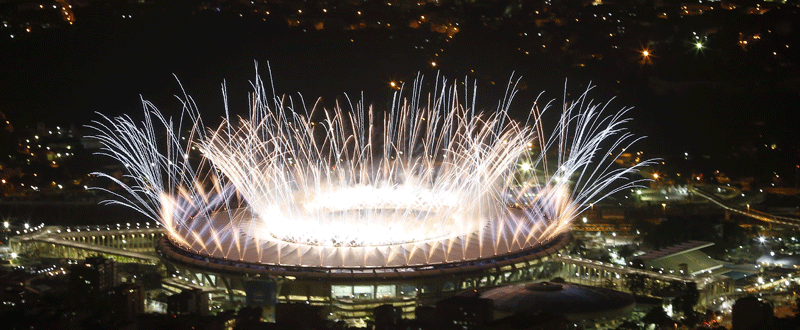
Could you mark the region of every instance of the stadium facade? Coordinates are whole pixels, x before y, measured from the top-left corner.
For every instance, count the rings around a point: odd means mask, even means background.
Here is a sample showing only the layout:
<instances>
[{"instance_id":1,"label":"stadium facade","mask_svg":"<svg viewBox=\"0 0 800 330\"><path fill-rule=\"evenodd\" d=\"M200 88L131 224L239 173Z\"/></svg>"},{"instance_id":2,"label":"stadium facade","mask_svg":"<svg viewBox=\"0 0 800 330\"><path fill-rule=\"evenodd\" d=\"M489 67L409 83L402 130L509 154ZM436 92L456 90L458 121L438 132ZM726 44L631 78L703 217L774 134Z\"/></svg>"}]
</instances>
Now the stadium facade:
<instances>
[{"instance_id":1,"label":"stadium facade","mask_svg":"<svg viewBox=\"0 0 800 330\"><path fill-rule=\"evenodd\" d=\"M467 289L498 286L505 284L550 279L558 274L560 263L551 263L554 257L566 251L570 244L570 234L563 233L544 243L519 252L488 258L429 265L398 267L343 268L331 267L308 267L262 264L218 258L181 249L165 237L156 242L156 251L170 265L171 273L216 287L224 287L232 300L237 296L260 295L273 296L266 301L292 303L304 303L330 306L330 314L337 319L358 319L370 316L373 308L387 303L403 308L404 316L411 319L417 305L422 302L444 298ZM249 285L250 282L267 282L273 285ZM254 287L273 292L252 292Z\"/></svg>"}]
</instances>

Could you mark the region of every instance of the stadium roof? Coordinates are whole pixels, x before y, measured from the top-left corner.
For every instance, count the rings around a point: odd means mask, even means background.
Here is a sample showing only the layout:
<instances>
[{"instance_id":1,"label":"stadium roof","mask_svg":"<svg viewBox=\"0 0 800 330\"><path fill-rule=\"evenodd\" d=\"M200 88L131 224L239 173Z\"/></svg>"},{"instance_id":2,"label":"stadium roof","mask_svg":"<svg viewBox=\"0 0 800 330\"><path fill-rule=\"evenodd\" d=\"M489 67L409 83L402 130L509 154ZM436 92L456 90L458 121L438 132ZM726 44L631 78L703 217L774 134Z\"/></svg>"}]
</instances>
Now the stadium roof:
<instances>
[{"instance_id":1,"label":"stadium roof","mask_svg":"<svg viewBox=\"0 0 800 330\"><path fill-rule=\"evenodd\" d=\"M700 249L714 245L714 243L701 241L689 241L645 254L637 257L643 261L646 269L669 271L669 272L674 273L688 272L691 276L717 269L723 266L720 262L703 253Z\"/></svg>"},{"instance_id":2,"label":"stadium roof","mask_svg":"<svg viewBox=\"0 0 800 330\"><path fill-rule=\"evenodd\" d=\"M581 285L570 283L561 283L544 282L540 283L507 285L489 289L480 293L480 297L494 300L495 310L512 314L529 311L541 311L556 314L562 314L573 320L586 318L591 319L612 316L615 310L630 308L635 304L634 299L630 294L608 289ZM629 315L630 310L625 310L622 314Z\"/></svg>"},{"instance_id":3,"label":"stadium roof","mask_svg":"<svg viewBox=\"0 0 800 330\"><path fill-rule=\"evenodd\" d=\"M715 244L711 242L709 242L692 240L692 241L685 242L680 244L671 246L661 249L653 251L637 257L639 259L644 261L655 260L669 257L676 254L684 253L712 246Z\"/></svg>"}]
</instances>

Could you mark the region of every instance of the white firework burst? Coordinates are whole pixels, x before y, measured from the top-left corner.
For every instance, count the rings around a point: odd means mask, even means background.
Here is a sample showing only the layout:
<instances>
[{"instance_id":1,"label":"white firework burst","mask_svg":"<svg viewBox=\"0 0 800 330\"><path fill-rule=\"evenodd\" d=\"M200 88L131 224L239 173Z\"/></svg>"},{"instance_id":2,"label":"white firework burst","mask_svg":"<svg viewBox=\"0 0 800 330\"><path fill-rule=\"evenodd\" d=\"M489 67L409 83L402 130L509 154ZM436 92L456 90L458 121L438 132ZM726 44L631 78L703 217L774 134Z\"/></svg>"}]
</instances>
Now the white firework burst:
<instances>
[{"instance_id":1,"label":"white firework burst","mask_svg":"<svg viewBox=\"0 0 800 330\"><path fill-rule=\"evenodd\" d=\"M606 103L592 102L585 93L556 111L552 101L542 108L534 105L525 121L513 120L508 110L516 91L512 88L494 111L480 112L475 109L476 86L461 91L437 76L432 91L423 94L421 77L416 80L407 99L402 91L396 92L390 110L377 112L362 101L326 109L317 105L307 108L301 96L298 106L292 98L271 96L256 77L249 115L232 119L228 114L214 130L205 127L191 97L183 96L183 116L179 121L166 118L148 102L144 102L146 120L138 125L130 117L107 118L92 125L104 146L103 153L123 163L128 172L123 180L97 172L123 188L124 193L106 189L117 198L107 202L130 206L162 224L172 242L189 250L217 257L271 264L336 267L372 267L432 264L496 256L530 248L568 230L569 222L593 203L640 182L629 177L649 160L630 167L615 166L619 151L639 140L625 130L627 109L605 114ZM542 112L562 111L553 130L545 131Z\"/></svg>"}]
</instances>

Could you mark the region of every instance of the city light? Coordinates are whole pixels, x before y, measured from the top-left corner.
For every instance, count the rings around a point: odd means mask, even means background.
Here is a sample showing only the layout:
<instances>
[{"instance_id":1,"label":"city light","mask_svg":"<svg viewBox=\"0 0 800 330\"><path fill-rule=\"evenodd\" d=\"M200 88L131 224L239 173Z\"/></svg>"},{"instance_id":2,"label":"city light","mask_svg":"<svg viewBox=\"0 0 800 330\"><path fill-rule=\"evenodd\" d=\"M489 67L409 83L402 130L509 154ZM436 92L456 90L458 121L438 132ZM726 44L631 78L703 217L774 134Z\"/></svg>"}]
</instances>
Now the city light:
<instances>
[{"instance_id":1,"label":"city light","mask_svg":"<svg viewBox=\"0 0 800 330\"><path fill-rule=\"evenodd\" d=\"M645 48L639 51L640 55L639 64L642 65L651 65L652 63L652 58L654 57L652 53L649 49Z\"/></svg>"},{"instance_id":2,"label":"city light","mask_svg":"<svg viewBox=\"0 0 800 330\"><path fill-rule=\"evenodd\" d=\"M237 321L236 313L254 283L268 301L325 307L325 323L357 328L370 322L371 307L389 303L413 326L414 308L467 291L470 296L513 300L493 307L496 319L532 307L524 297L570 294L570 287L594 286L592 294L567 295L566 307L593 308L570 323L574 327L732 327L733 305L772 304L776 323L796 312L800 268L791 265L800 258L800 216L792 196L800 187L800 163L796 160L791 84L798 78L793 11L785 1L741 6L715 0L672 4L656 9L638 2L355 1L295 4L281 1L205 2L187 6L148 2L147 8L133 8L126 1L69 4L67 0L23 6L0 14L0 37L11 48L4 93L14 98L9 110L0 110L0 253L8 270L22 279L7 289L6 310L25 312L25 320L44 326L58 321L103 321L108 328L130 324L132 312L167 314L172 325L197 322L181 309L205 306L227 326ZM653 311L660 322L648 325L636 298L689 293ZM82 283L84 260L96 256L118 260L118 266L97 268L104 280ZM258 67L248 81L238 80L254 59L272 61L273 69ZM437 323L471 325L477 313ZM163 86L164 70L186 81ZM172 15L179 30L152 23ZM484 295L496 287L518 288L512 294ZM208 86L230 86L223 96L208 92ZM638 133L657 135L640 148ZM31 72L41 72L46 83L32 84ZM505 80L501 75L525 71L526 77ZM619 109L618 102L637 102L635 110ZM189 295L164 297L184 289L201 289ZM161 294L131 284L169 288ZM141 75L155 71L152 83L142 83ZM613 300L607 305L600 295L607 287ZM89 13L76 22L72 7ZM103 298L81 294L88 285ZM236 72L221 74L217 66L229 66ZM273 321L272 312L253 319ZM587 86L598 79L611 86Z\"/></svg>"}]
</instances>

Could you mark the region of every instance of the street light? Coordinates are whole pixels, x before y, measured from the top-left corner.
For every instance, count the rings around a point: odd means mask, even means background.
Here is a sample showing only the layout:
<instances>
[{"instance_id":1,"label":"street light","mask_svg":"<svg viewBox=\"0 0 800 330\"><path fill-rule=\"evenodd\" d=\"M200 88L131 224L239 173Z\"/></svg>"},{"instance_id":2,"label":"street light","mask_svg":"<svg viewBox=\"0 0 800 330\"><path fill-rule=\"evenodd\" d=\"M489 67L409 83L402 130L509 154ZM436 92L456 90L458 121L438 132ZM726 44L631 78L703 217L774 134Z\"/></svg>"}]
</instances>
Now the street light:
<instances>
[{"instance_id":1,"label":"street light","mask_svg":"<svg viewBox=\"0 0 800 330\"><path fill-rule=\"evenodd\" d=\"M641 56L640 61L639 61L641 65L647 65L652 64L652 55L649 49L641 49L643 50L639 51Z\"/></svg>"}]
</instances>

